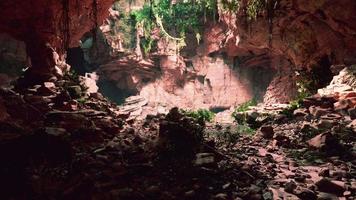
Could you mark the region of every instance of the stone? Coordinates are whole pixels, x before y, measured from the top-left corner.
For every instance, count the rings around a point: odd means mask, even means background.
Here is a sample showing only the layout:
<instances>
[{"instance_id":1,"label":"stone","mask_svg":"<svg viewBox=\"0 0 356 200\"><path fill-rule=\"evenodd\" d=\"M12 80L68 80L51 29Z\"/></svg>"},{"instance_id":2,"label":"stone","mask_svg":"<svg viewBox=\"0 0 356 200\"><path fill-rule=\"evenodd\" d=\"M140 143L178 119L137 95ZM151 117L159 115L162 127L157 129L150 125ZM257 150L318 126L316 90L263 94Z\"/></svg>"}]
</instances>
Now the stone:
<instances>
[{"instance_id":1,"label":"stone","mask_svg":"<svg viewBox=\"0 0 356 200\"><path fill-rule=\"evenodd\" d=\"M49 89L54 89L56 87L54 83L52 82L45 82L44 81L43 86Z\"/></svg>"},{"instance_id":2,"label":"stone","mask_svg":"<svg viewBox=\"0 0 356 200\"><path fill-rule=\"evenodd\" d=\"M345 184L344 182L340 181L332 181L328 179L324 178L321 179L314 184L318 187L318 189L319 191L333 194L340 196L346 191Z\"/></svg>"},{"instance_id":3,"label":"stone","mask_svg":"<svg viewBox=\"0 0 356 200\"><path fill-rule=\"evenodd\" d=\"M325 130L330 130L336 123L335 124L334 120L324 119L320 119L320 120L316 125L318 129Z\"/></svg>"},{"instance_id":4,"label":"stone","mask_svg":"<svg viewBox=\"0 0 356 200\"><path fill-rule=\"evenodd\" d=\"M324 109L320 107L315 106L311 106L310 108L309 106L309 110L310 114L316 118L318 118L329 113L330 112L326 109Z\"/></svg>"},{"instance_id":5,"label":"stone","mask_svg":"<svg viewBox=\"0 0 356 200\"><path fill-rule=\"evenodd\" d=\"M349 108L349 104L351 104L350 100L346 99L342 99L342 100L337 101L339 102L334 103L334 109L337 111L347 110Z\"/></svg>"},{"instance_id":6,"label":"stone","mask_svg":"<svg viewBox=\"0 0 356 200\"><path fill-rule=\"evenodd\" d=\"M196 154L196 160L194 162L195 165L198 166L207 166L211 165L215 163L215 159L214 154L210 153L200 153Z\"/></svg>"},{"instance_id":7,"label":"stone","mask_svg":"<svg viewBox=\"0 0 356 200\"><path fill-rule=\"evenodd\" d=\"M353 120L353 121L349 123L346 127L349 128L355 132L356 132L356 119Z\"/></svg>"},{"instance_id":8,"label":"stone","mask_svg":"<svg viewBox=\"0 0 356 200\"><path fill-rule=\"evenodd\" d=\"M348 113L350 117L352 120L356 119L356 107L348 109Z\"/></svg>"},{"instance_id":9,"label":"stone","mask_svg":"<svg viewBox=\"0 0 356 200\"><path fill-rule=\"evenodd\" d=\"M0 122L3 121L9 117L9 113L8 115L7 110L2 98L0 96Z\"/></svg>"},{"instance_id":10,"label":"stone","mask_svg":"<svg viewBox=\"0 0 356 200\"><path fill-rule=\"evenodd\" d=\"M293 115L296 117L303 117L307 115L308 115L308 110L305 108L299 108L293 111Z\"/></svg>"},{"instance_id":11,"label":"stone","mask_svg":"<svg viewBox=\"0 0 356 200\"><path fill-rule=\"evenodd\" d=\"M220 194L216 194L213 199L216 200L227 200L228 199L228 195L223 193L218 193Z\"/></svg>"},{"instance_id":12,"label":"stone","mask_svg":"<svg viewBox=\"0 0 356 200\"><path fill-rule=\"evenodd\" d=\"M296 183L293 181L289 181L291 182L286 183L284 187L284 190L289 193L292 193L292 195L294 191L297 187Z\"/></svg>"},{"instance_id":13,"label":"stone","mask_svg":"<svg viewBox=\"0 0 356 200\"><path fill-rule=\"evenodd\" d=\"M302 200L316 200L317 198L317 194L313 191L309 189L305 188L303 188L301 189L296 192L296 196Z\"/></svg>"},{"instance_id":14,"label":"stone","mask_svg":"<svg viewBox=\"0 0 356 200\"><path fill-rule=\"evenodd\" d=\"M82 95L82 90L80 86L76 85L74 86L70 86L67 88L67 92L68 91L70 96L73 98L80 98Z\"/></svg>"},{"instance_id":15,"label":"stone","mask_svg":"<svg viewBox=\"0 0 356 200\"><path fill-rule=\"evenodd\" d=\"M318 196L317 200L339 200L339 199L336 195L328 193L322 192L318 194Z\"/></svg>"},{"instance_id":16,"label":"stone","mask_svg":"<svg viewBox=\"0 0 356 200\"><path fill-rule=\"evenodd\" d=\"M261 133L263 138L268 139L272 139L274 135L274 131L272 126L263 126L257 131Z\"/></svg>"},{"instance_id":17,"label":"stone","mask_svg":"<svg viewBox=\"0 0 356 200\"><path fill-rule=\"evenodd\" d=\"M329 177L330 175L330 170L326 168L327 169L322 169L319 173L318 175L324 177Z\"/></svg>"},{"instance_id":18,"label":"stone","mask_svg":"<svg viewBox=\"0 0 356 200\"><path fill-rule=\"evenodd\" d=\"M67 136L68 134L69 133L65 130L67 129L62 128L46 127L45 128L45 132L50 135L57 136Z\"/></svg>"},{"instance_id":19,"label":"stone","mask_svg":"<svg viewBox=\"0 0 356 200\"><path fill-rule=\"evenodd\" d=\"M325 133L320 134L309 140L307 142L309 146L319 149L327 150L331 150L333 148L337 147L338 142L337 140L331 133L327 132Z\"/></svg>"}]
</instances>

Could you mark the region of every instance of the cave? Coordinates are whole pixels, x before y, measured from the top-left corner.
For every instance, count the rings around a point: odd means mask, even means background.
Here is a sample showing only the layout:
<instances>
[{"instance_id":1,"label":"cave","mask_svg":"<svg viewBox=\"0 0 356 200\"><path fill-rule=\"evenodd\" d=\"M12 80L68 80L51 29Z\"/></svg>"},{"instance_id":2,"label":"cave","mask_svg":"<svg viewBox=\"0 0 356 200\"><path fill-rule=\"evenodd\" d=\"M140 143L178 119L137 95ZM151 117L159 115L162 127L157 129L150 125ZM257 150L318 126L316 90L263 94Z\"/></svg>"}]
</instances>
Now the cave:
<instances>
[{"instance_id":1,"label":"cave","mask_svg":"<svg viewBox=\"0 0 356 200\"><path fill-rule=\"evenodd\" d=\"M296 0L231 0L227 1L163 0L148 1L142 0L31 0L1 0L0 5L1 12L0 28L0 199L73 199L174 200L179 199L218 200L239 199L246 200L299 199L303 200L340 199L350 200L355 198L356 128L356 0L328 0L318 1Z\"/></svg>"}]
</instances>

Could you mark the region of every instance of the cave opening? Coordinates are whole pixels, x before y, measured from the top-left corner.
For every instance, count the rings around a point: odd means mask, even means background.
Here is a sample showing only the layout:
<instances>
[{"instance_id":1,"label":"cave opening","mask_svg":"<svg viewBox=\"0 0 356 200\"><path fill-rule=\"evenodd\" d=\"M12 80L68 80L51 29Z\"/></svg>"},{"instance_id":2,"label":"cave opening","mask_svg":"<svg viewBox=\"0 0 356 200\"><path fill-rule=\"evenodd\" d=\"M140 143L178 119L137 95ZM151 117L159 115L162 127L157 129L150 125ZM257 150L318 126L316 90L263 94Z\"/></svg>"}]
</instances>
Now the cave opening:
<instances>
[{"instance_id":1,"label":"cave opening","mask_svg":"<svg viewBox=\"0 0 356 200\"><path fill-rule=\"evenodd\" d=\"M4 33L0 33L0 86L9 87L15 83L17 79L21 77L26 69L28 68L30 64L26 51L26 44L22 41L18 40L14 38L8 34Z\"/></svg>"},{"instance_id":2,"label":"cave opening","mask_svg":"<svg viewBox=\"0 0 356 200\"><path fill-rule=\"evenodd\" d=\"M71 199L174 200L178 199L217 200L248 200L297 199L306 200L329 199L353 199L356 193L354 173L356 156L356 65L351 65L355 57L356 0L293 1L289 0L122 0L118 1L106 0L1 0L0 43L0 199ZM29 80L15 81L21 75ZM29 66L28 72L21 74Z\"/></svg>"}]
</instances>

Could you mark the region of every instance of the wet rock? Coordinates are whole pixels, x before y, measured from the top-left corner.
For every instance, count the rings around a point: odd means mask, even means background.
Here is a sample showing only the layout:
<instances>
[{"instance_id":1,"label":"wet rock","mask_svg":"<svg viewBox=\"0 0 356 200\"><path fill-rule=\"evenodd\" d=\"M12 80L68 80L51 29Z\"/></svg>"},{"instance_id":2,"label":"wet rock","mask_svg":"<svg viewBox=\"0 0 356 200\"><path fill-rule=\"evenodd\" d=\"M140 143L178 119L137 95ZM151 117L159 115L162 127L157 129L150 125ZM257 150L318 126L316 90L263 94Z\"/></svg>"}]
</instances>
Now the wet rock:
<instances>
[{"instance_id":1,"label":"wet rock","mask_svg":"<svg viewBox=\"0 0 356 200\"><path fill-rule=\"evenodd\" d=\"M216 194L213 199L216 200L227 200L228 199L228 195L223 193L218 193L220 194Z\"/></svg>"},{"instance_id":2,"label":"wet rock","mask_svg":"<svg viewBox=\"0 0 356 200\"><path fill-rule=\"evenodd\" d=\"M196 160L194 162L195 165L198 166L206 166L204 165L208 166L211 165L215 163L215 159L214 154L210 153L200 153L196 154Z\"/></svg>"},{"instance_id":3,"label":"wet rock","mask_svg":"<svg viewBox=\"0 0 356 200\"><path fill-rule=\"evenodd\" d=\"M340 181L332 181L328 179L324 178L322 178L322 179L315 183L318 188L319 191L323 192L330 193L340 196L344 193L346 189L345 187L345 183Z\"/></svg>"}]
</instances>

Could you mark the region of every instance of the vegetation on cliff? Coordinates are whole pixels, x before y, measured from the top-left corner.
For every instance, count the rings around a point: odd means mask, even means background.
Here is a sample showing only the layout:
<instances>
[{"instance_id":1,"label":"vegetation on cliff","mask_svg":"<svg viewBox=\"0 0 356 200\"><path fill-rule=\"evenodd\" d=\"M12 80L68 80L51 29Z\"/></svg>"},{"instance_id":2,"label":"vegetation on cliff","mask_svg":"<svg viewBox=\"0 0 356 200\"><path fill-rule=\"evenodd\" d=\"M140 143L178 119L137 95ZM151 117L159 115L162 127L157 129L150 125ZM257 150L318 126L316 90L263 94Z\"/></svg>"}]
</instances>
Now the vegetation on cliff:
<instances>
[{"instance_id":1,"label":"vegetation on cliff","mask_svg":"<svg viewBox=\"0 0 356 200\"><path fill-rule=\"evenodd\" d=\"M142 39L140 42L145 54L149 53L154 46L157 37L152 37L154 30L159 30L159 37L164 37L177 45L177 52L186 45L185 41L187 34L195 34L198 44L201 40L205 23L209 21L215 22L217 20L219 12L224 11L237 13L242 13L249 21L257 19L258 15L265 11L269 17L271 8L275 7L276 0L250 0L245 4L240 0L224 0L220 1L216 0L197 0L193 1L187 0L182 1L162 0L156 0L154 1L146 1L142 8L138 10L133 10L129 13L123 14L121 18L126 21L128 26L137 31L142 31ZM128 37L134 37L132 31L128 31L131 36L127 35L124 41L129 41L133 42L134 39ZM123 27L123 31L127 31L127 27Z\"/></svg>"}]
</instances>

